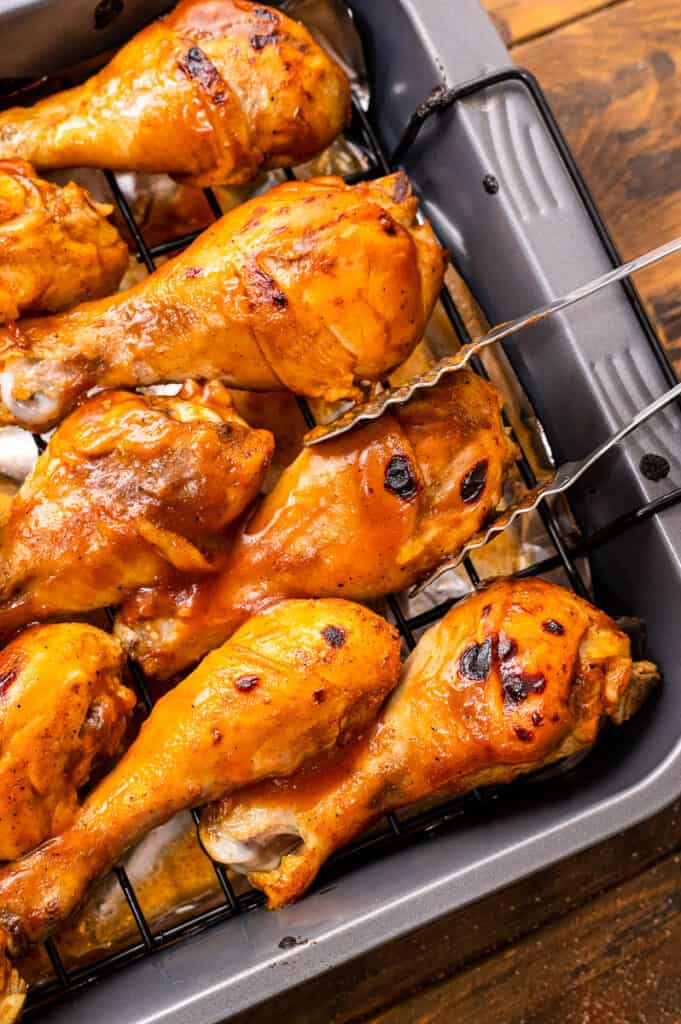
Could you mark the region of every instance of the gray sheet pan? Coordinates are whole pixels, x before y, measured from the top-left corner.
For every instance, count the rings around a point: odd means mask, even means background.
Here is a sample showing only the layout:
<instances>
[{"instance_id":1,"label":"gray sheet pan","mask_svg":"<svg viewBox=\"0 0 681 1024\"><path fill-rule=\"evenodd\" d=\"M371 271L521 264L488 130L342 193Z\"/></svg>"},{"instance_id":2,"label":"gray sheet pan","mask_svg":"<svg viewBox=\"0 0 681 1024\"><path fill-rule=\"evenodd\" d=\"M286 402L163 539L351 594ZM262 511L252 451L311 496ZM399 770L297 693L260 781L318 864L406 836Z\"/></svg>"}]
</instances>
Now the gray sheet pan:
<instances>
[{"instance_id":1,"label":"gray sheet pan","mask_svg":"<svg viewBox=\"0 0 681 1024\"><path fill-rule=\"evenodd\" d=\"M654 812L681 793L681 634L677 622L681 599L681 510L677 507L605 547L591 560L598 588L615 605L648 619L651 654L661 662L666 681L660 694L635 722L614 734L579 773L579 781L547 790L529 787L506 801L492 817L459 819L456 829L350 872L328 888L277 914L251 912L143 960L39 1015L44 1024L96 1021L100 1024L214 1024L613 833ZM424 199L425 207L492 322L514 316L607 269L609 259L523 85L506 85L469 99L426 126L406 165ZM619 287L507 345L507 354L538 411L558 459L578 457L668 385L668 374ZM450 86L510 64L509 54L475 0L352 0L368 51L377 120L388 146L394 145L412 109L444 78ZM575 494L575 508L583 525L591 530L641 501L680 483L678 409L671 409L638 435ZM672 466L670 477L657 485L642 479L637 467L641 453L651 450L665 454ZM490 172L500 180L500 192L490 197L481 181ZM281 937L293 935L308 941L292 949L280 950Z\"/></svg>"}]
</instances>

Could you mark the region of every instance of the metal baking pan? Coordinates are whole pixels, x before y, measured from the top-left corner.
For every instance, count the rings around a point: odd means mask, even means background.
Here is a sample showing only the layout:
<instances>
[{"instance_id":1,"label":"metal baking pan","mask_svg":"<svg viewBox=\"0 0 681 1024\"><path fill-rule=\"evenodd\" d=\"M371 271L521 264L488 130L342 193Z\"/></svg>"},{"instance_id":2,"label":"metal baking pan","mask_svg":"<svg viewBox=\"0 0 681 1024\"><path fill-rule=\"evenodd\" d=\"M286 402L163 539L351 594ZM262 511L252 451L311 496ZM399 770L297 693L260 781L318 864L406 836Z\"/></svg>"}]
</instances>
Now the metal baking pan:
<instances>
[{"instance_id":1,"label":"metal baking pan","mask_svg":"<svg viewBox=\"0 0 681 1024\"><path fill-rule=\"evenodd\" d=\"M274 913L246 912L72 992L36 1014L46 1024L95 1019L100 1024L215 1024L612 834L653 813L681 793L681 635L676 622L681 600L681 509L677 505L601 546L589 559L597 596L609 612L640 616L648 622L649 653L662 667L666 685L636 720L614 733L569 777L516 789L489 813L457 816L453 823L380 858L358 864L293 907ZM491 322L513 317L606 270L616 256L532 78L512 71L512 60L477 0L352 0L351 5L366 48L372 89L371 121L387 152L393 151L414 109L440 84L451 88L490 75L494 83L465 89L456 101L427 119L404 160L430 218ZM634 293L619 286L508 343L506 352L542 423L557 461L580 457L667 386L672 374ZM679 409L672 408L639 433L572 493L572 508L587 537L625 512L681 485ZM671 468L666 480L652 484L639 473L640 457L649 450L667 457ZM32 73L25 65L0 69L3 76ZM26 5L9 3L0 23ZM498 180L497 192L482 185L489 174Z\"/></svg>"},{"instance_id":2,"label":"metal baking pan","mask_svg":"<svg viewBox=\"0 0 681 1024\"><path fill-rule=\"evenodd\" d=\"M0 21L3 41L0 59L0 76L9 79L33 78L60 71L74 64L80 64L111 48L119 46L155 16L161 14L172 5L168 0L56 0L3 0L0 4Z\"/></svg>"}]
</instances>

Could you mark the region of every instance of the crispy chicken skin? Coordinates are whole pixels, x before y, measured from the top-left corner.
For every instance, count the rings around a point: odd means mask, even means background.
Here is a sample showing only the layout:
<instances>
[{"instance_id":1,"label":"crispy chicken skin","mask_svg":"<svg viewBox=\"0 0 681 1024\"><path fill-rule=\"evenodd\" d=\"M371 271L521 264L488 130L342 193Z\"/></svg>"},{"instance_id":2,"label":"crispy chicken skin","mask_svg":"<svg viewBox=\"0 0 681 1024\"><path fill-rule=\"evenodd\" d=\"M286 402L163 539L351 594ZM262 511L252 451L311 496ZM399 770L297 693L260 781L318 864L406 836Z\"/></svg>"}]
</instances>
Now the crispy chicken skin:
<instances>
[{"instance_id":1,"label":"crispy chicken skin","mask_svg":"<svg viewBox=\"0 0 681 1024\"><path fill-rule=\"evenodd\" d=\"M89 299L97 298L115 291L128 265L128 249L115 228L106 218L113 208L93 201L86 190L72 182L61 187L38 177L29 163L22 161L0 160L0 324L26 314L54 313Z\"/></svg>"},{"instance_id":2,"label":"crispy chicken skin","mask_svg":"<svg viewBox=\"0 0 681 1024\"><path fill-rule=\"evenodd\" d=\"M248 872L249 881L266 893L271 909L301 897L329 855L369 826L384 813L435 795L456 795L484 785L502 783L593 745L603 717L620 722L639 707L658 675L650 662L632 664L628 639L610 618L568 591L538 579L523 581L501 580L459 604L420 640L376 725L357 743L306 765L290 778L254 785L203 811L202 838L211 856Z\"/></svg>"},{"instance_id":3,"label":"crispy chicken skin","mask_svg":"<svg viewBox=\"0 0 681 1024\"><path fill-rule=\"evenodd\" d=\"M496 390L479 376L466 371L447 377L436 388L376 422L323 445L304 449L258 506L233 543L223 568L211 580L142 592L123 607L115 630L128 651L150 675L170 676L225 640L250 614L283 598L334 595L366 601L406 587L424 571L458 548L485 521L500 500L506 467L514 454L500 419L500 398Z\"/></svg>"},{"instance_id":4,"label":"crispy chicken skin","mask_svg":"<svg viewBox=\"0 0 681 1024\"><path fill-rule=\"evenodd\" d=\"M116 755L136 698L121 681L123 656L119 643L108 634L88 624L56 624L28 628L0 653L0 860L12 860L69 825L78 808L79 792L88 780L94 763Z\"/></svg>"},{"instance_id":5,"label":"crispy chicken skin","mask_svg":"<svg viewBox=\"0 0 681 1024\"><path fill-rule=\"evenodd\" d=\"M0 422L44 429L58 421L81 394L93 386L126 387L193 378L217 378L233 386L256 390L286 389L299 394L331 400L359 396L355 381L380 378L407 357L420 339L442 282L446 258L429 225L416 223L417 203L405 174L399 174L349 187L339 178L329 177L283 184L227 213L183 252L133 288L106 299L84 304L69 312L0 329Z\"/></svg>"},{"instance_id":6,"label":"crispy chicken skin","mask_svg":"<svg viewBox=\"0 0 681 1024\"><path fill-rule=\"evenodd\" d=\"M6 938L0 932L0 1024L11 1024L18 1019L26 998L27 986L16 969L12 967L6 956Z\"/></svg>"},{"instance_id":7,"label":"crispy chicken skin","mask_svg":"<svg viewBox=\"0 0 681 1024\"><path fill-rule=\"evenodd\" d=\"M55 433L15 498L0 537L0 636L31 621L116 604L139 586L167 580L175 569L201 573L211 570L224 545L227 528L257 495L272 452L271 434L252 430L235 412L224 386L214 382L201 386L189 383L177 397L141 395L122 391L101 392L80 405Z\"/></svg>"},{"instance_id":8,"label":"crispy chicken skin","mask_svg":"<svg viewBox=\"0 0 681 1024\"><path fill-rule=\"evenodd\" d=\"M70 827L0 872L0 929L7 933L10 953L15 955L50 932L82 902L92 882L110 869L129 846L180 810L215 799L255 780L294 772L304 760L352 739L373 721L384 698L396 683L400 672L399 634L383 619L367 609L340 599L284 602L248 622L220 649L210 654L195 671L159 701L126 754L87 799Z\"/></svg>"},{"instance_id":9,"label":"crispy chicken skin","mask_svg":"<svg viewBox=\"0 0 681 1024\"><path fill-rule=\"evenodd\" d=\"M299 24L273 9L239 0L182 0L171 13L148 26L123 47L105 68L80 86L45 99L29 108L14 108L0 114L0 158L23 158L42 168L89 166L170 174L198 185L246 183L261 170L304 162L331 143L350 117L350 89L346 75Z\"/></svg>"}]
</instances>

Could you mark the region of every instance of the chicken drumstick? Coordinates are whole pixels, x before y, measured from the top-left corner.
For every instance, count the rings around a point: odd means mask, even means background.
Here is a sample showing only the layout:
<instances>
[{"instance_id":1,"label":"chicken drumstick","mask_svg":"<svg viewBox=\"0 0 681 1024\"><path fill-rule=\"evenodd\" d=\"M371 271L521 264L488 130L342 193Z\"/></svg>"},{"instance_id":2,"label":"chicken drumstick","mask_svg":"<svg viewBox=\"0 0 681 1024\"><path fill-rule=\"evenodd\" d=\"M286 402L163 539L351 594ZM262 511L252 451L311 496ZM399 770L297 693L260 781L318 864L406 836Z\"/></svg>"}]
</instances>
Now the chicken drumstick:
<instances>
[{"instance_id":1,"label":"chicken drumstick","mask_svg":"<svg viewBox=\"0 0 681 1024\"><path fill-rule=\"evenodd\" d=\"M399 174L351 187L332 177L283 184L229 212L198 238L193 245L130 290L80 306L67 313L0 329L0 421L42 430L60 420L80 394L95 386L126 387L197 378L218 378L231 385L253 390L285 390L332 400L359 395L354 381L380 378L407 357L420 339L442 282L445 257L428 224L416 222L417 201L404 174Z\"/></svg>"},{"instance_id":2,"label":"chicken drumstick","mask_svg":"<svg viewBox=\"0 0 681 1024\"><path fill-rule=\"evenodd\" d=\"M85 623L36 626L25 631L0 653L0 861L13 859L68 826L77 811L79 790L88 781L94 762L116 755L131 711L137 701L133 692L121 683L123 656L120 646L109 634Z\"/></svg>"},{"instance_id":3,"label":"chicken drumstick","mask_svg":"<svg viewBox=\"0 0 681 1024\"><path fill-rule=\"evenodd\" d=\"M400 666L399 637L395 628L369 610L342 600L287 601L246 623L227 644L207 657L196 670L158 702L135 741L118 764L87 799L70 827L0 872L0 932L6 932L9 952L15 955L50 932L80 904L92 882L110 869L130 845L180 810L214 800L236 788L265 777L290 774L306 759L352 739L374 719L383 699L397 682Z\"/></svg>"},{"instance_id":4,"label":"chicken drumstick","mask_svg":"<svg viewBox=\"0 0 681 1024\"><path fill-rule=\"evenodd\" d=\"M15 498L0 537L0 636L31 621L116 604L140 586L169 579L173 569L202 573L213 569L224 548L226 530L257 495L272 452L272 436L266 431L254 431L235 412L224 386L215 382L200 386L188 383L177 397L146 396L120 391L103 392L82 403L55 433Z\"/></svg>"},{"instance_id":5,"label":"chicken drumstick","mask_svg":"<svg viewBox=\"0 0 681 1024\"><path fill-rule=\"evenodd\" d=\"M327 856L359 834L384 813L433 795L453 796L483 785L500 784L591 746L605 716L619 724L638 709L658 675L650 662L631 663L629 640L606 615L566 590L537 579L525 581L501 580L459 604L422 638L403 670L402 679L372 730L355 744L306 766L289 778L248 788L203 811L202 840L213 857L248 873L249 882L265 892L272 909L298 898L308 888Z\"/></svg>"},{"instance_id":6,"label":"chicken drumstick","mask_svg":"<svg viewBox=\"0 0 681 1024\"><path fill-rule=\"evenodd\" d=\"M0 160L0 323L15 319L20 315L58 312L83 301L109 294L116 289L128 265L128 249L116 230L106 219L113 208L93 201L84 189L72 182L62 187L39 178L28 162Z\"/></svg>"},{"instance_id":7,"label":"chicken drumstick","mask_svg":"<svg viewBox=\"0 0 681 1024\"><path fill-rule=\"evenodd\" d=\"M122 170L164 172L198 185L246 183L261 170L301 163L326 148L346 124L351 106L348 78L301 25L272 8L239 0L182 0L171 13L149 25L120 50L105 68L80 86L44 99L28 109L14 108L0 114L0 158L23 158L42 168L90 166Z\"/></svg>"},{"instance_id":8,"label":"chicken drumstick","mask_svg":"<svg viewBox=\"0 0 681 1024\"><path fill-rule=\"evenodd\" d=\"M235 539L224 566L211 580L142 592L124 606L117 621L117 634L130 654L140 662L147 674L168 677L225 640L248 615L283 598L339 595L365 601L409 586L424 570L438 563L447 553L456 551L495 509L501 497L505 471L514 454L501 421L499 393L478 375L465 371L445 378L438 386L376 422L316 448L306 448L286 470Z\"/></svg>"}]
</instances>

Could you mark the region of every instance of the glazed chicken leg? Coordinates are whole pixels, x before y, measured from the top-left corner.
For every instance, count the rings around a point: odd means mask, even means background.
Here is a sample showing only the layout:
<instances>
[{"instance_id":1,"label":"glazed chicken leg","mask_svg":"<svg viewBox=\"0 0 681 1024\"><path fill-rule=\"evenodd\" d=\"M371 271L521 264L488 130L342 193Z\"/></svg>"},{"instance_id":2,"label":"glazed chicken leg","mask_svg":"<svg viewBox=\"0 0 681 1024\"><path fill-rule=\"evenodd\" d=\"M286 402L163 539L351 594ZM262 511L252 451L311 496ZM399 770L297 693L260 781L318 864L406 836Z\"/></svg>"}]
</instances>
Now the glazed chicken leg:
<instances>
[{"instance_id":1,"label":"glazed chicken leg","mask_svg":"<svg viewBox=\"0 0 681 1024\"><path fill-rule=\"evenodd\" d=\"M197 806L260 778L290 774L306 759L352 739L374 719L385 696L397 682L400 666L398 631L371 611L342 600L287 601L248 622L219 650L208 656L194 673L161 698L126 755L92 793L69 828L0 872L0 930L6 931L12 955L45 936L80 904L93 880L107 872L133 843L183 808Z\"/></svg>"},{"instance_id":2,"label":"glazed chicken leg","mask_svg":"<svg viewBox=\"0 0 681 1024\"><path fill-rule=\"evenodd\" d=\"M127 387L194 378L218 378L233 386L257 390L283 389L331 400L357 396L356 380L378 379L406 358L419 341L441 285L445 259L429 225L416 223L417 204L405 175L399 174L351 187L333 177L283 184L229 212L198 238L191 247L130 290L53 317L24 321L0 331L0 421L43 429L59 420L80 394L94 386Z\"/></svg>"},{"instance_id":3,"label":"glazed chicken leg","mask_svg":"<svg viewBox=\"0 0 681 1024\"><path fill-rule=\"evenodd\" d=\"M69 825L77 810L79 792L88 780L94 763L116 755L131 711L136 702L135 694L121 683L123 656L119 643L105 632L84 623L37 626L26 630L0 653L0 861L13 859Z\"/></svg>"},{"instance_id":4,"label":"glazed chicken leg","mask_svg":"<svg viewBox=\"0 0 681 1024\"><path fill-rule=\"evenodd\" d=\"M213 857L248 873L249 881L267 894L269 907L276 908L299 897L313 880L322 863L336 849L354 838L384 813L435 795L456 795L487 784L501 784L593 745L604 716L620 723L638 709L658 675L650 662L632 664L628 639L605 614L562 588L538 580L500 581L460 603L422 638L405 666L401 681L371 732L355 744L305 766L289 779L252 786L203 811L202 841Z\"/></svg>"},{"instance_id":5,"label":"glazed chicken leg","mask_svg":"<svg viewBox=\"0 0 681 1024\"><path fill-rule=\"evenodd\" d=\"M15 498L0 537L0 636L31 621L116 604L139 586L172 578L172 569L202 573L213 569L224 548L227 529L257 495L272 451L271 434L253 430L236 415L226 390L216 382L201 386L188 384L177 397L145 396L119 391L103 392L82 403L55 433Z\"/></svg>"},{"instance_id":6,"label":"glazed chicken leg","mask_svg":"<svg viewBox=\"0 0 681 1024\"><path fill-rule=\"evenodd\" d=\"M55 313L86 300L109 294L116 289L128 265L128 249L116 230L106 219L113 208L93 201L84 189L72 182L62 187L39 178L28 163L21 161L0 161L0 323L31 313Z\"/></svg>"},{"instance_id":7,"label":"glazed chicken leg","mask_svg":"<svg viewBox=\"0 0 681 1024\"><path fill-rule=\"evenodd\" d=\"M406 587L424 571L461 546L495 509L501 497L505 471L514 454L500 418L501 399L496 389L478 376L467 371L447 377L424 398L417 398L381 420L316 448L305 448L258 507L233 544L223 569L208 581L140 593L123 608L115 628L126 649L152 675L168 677L226 639L248 615L283 598L335 595L366 601Z\"/></svg>"},{"instance_id":8,"label":"glazed chicken leg","mask_svg":"<svg viewBox=\"0 0 681 1024\"><path fill-rule=\"evenodd\" d=\"M253 179L261 169L299 164L324 149L344 127L350 112L350 90L346 75L313 40L305 28L274 9L240 0L182 0L169 15L152 23L124 46L107 66L81 86L45 99L29 109L15 108L0 114L0 158L23 158L42 168L82 166L167 173L200 185L242 183Z\"/></svg>"}]
</instances>

